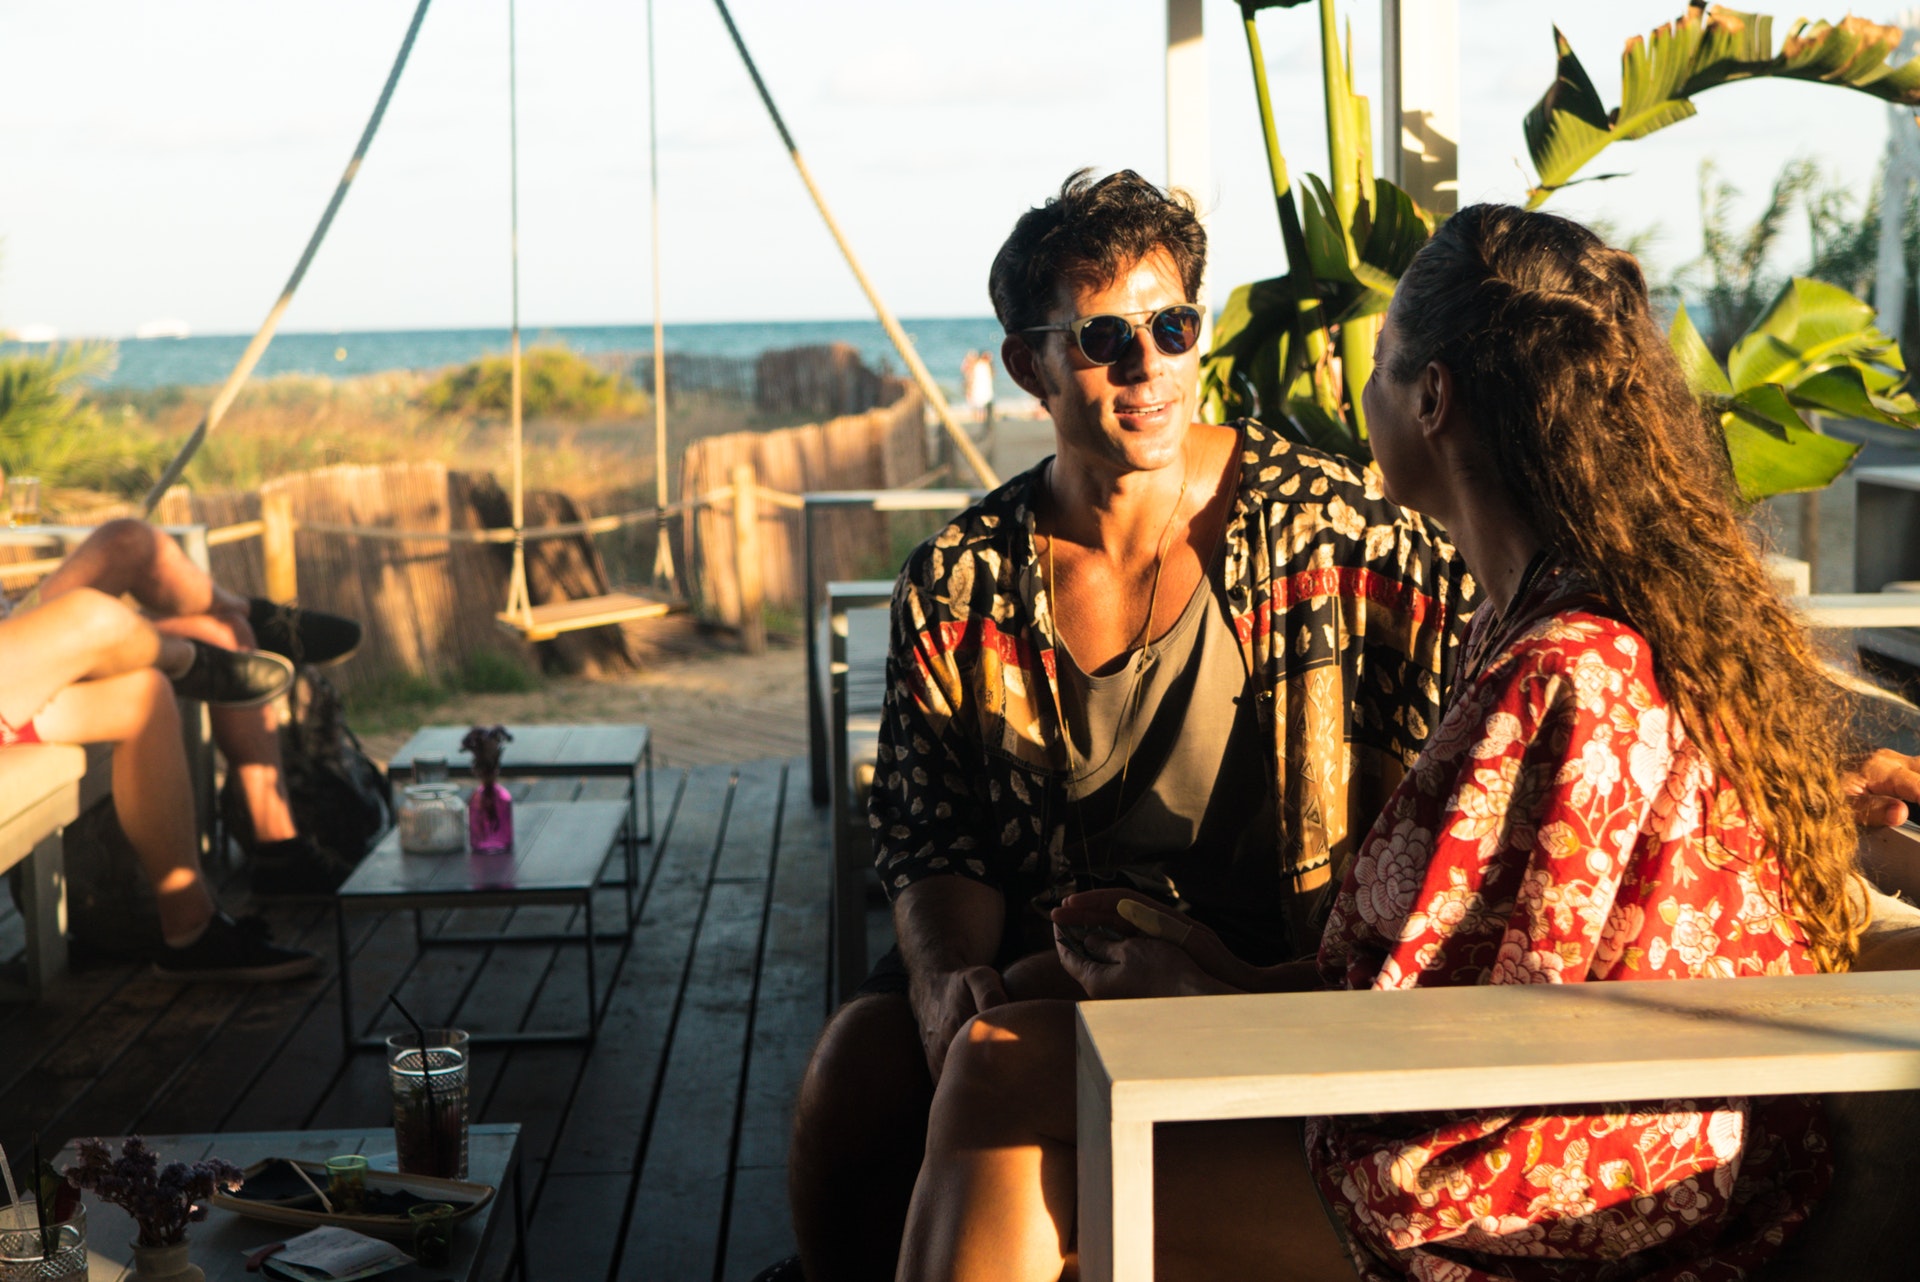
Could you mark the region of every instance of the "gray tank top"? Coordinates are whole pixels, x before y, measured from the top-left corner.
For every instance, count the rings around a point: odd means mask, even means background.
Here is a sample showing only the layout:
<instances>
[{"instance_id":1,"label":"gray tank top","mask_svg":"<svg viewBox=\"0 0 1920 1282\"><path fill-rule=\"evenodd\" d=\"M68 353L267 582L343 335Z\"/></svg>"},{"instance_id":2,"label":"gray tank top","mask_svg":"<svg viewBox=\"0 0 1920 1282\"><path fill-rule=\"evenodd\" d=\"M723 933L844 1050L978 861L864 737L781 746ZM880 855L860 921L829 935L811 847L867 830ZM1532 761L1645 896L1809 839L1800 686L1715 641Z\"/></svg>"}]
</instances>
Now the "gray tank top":
<instances>
[{"instance_id":1,"label":"gray tank top","mask_svg":"<svg viewBox=\"0 0 1920 1282\"><path fill-rule=\"evenodd\" d=\"M1084 673L1063 641L1058 648L1062 708L1073 747L1075 767L1067 782L1066 854L1075 871L1094 883L1122 883L1186 906L1246 961L1261 965L1286 960L1285 921L1271 792L1251 683L1222 595L1211 572L1196 589L1172 628L1155 644L1130 652L1116 670L1099 676Z\"/></svg>"}]
</instances>

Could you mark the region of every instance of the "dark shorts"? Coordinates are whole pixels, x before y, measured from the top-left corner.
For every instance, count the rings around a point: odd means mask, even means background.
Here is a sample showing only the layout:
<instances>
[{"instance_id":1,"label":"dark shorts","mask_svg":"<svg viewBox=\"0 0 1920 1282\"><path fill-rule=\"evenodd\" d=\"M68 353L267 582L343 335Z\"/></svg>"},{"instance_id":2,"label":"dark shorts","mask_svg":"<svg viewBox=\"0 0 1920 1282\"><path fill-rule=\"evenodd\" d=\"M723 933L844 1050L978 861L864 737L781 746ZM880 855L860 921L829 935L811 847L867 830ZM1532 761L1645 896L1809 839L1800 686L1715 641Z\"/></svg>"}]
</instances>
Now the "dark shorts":
<instances>
[{"instance_id":1,"label":"dark shorts","mask_svg":"<svg viewBox=\"0 0 1920 1282\"><path fill-rule=\"evenodd\" d=\"M896 945L891 948L877 960L868 975L858 986L855 993L855 997L880 994L906 996L909 990L909 976L899 949Z\"/></svg>"}]
</instances>

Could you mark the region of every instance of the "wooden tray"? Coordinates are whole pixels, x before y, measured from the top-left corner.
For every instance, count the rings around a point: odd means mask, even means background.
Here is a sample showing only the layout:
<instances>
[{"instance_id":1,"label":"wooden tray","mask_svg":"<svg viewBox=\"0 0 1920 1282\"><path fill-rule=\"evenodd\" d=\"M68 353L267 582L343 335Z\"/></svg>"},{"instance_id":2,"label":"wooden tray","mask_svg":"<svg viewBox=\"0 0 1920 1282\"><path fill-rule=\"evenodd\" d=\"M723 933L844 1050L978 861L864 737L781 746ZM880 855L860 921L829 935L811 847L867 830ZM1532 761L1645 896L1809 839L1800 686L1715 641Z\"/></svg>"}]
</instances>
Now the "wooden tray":
<instances>
[{"instance_id":1,"label":"wooden tray","mask_svg":"<svg viewBox=\"0 0 1920 1282\"><path fill-rule=\"evenodd\" d=\"M411 1222L405 1214L329 1213L317 1204L319 1200L308 1191L290 1201L314 1201L314 1207L296 1206L286 1201L255 1200L218 1192L208 1199L209 1204L246 1217L308 1229L330 1224L378 1236L411 1234ZM365 1176L368 1188L410 1192L428 1201L444 1201L454 1206L453 1220L465 1219L489 1203L497 1191L492 1185L370 1169ZM246 1168L243 1173L250 1179L277 1162L290 1162L308 1173L321 1188L328 1186L325 1162L269 1157Z\"/></svg>"}]
</instances>

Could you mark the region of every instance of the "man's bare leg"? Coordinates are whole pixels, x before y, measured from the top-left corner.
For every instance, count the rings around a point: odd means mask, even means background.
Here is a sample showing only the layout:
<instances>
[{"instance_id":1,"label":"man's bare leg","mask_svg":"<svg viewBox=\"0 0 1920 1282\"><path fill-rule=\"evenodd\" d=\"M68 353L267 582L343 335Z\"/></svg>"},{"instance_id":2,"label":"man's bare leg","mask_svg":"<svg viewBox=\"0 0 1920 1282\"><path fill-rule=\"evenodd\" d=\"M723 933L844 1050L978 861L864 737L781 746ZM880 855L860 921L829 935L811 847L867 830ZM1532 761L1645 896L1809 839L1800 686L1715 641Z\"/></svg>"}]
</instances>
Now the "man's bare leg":
<instances>
[{"instance_id":1,"label":"man's bare leg","mask_svg":"<svg viewBox=\"0 0 1920 1282\"><path fill-rule=\"evenodd\" d=\"M827 1021L798 1092L789 1157L789 1197L795 1235L807 1282L881 1282L894 1276L903 1226L925 1148L927 1120L934 1091L914 1014L904 994L869 994L852 999ZM1042 996L1076 996L1080 993L1050 950L1018 961L1004 973L1008 991L1016 1000Z\"/></svg>"},{"instance_id":2,"label":"man's bare leg","mask_svg":"<svg viewBox=\"0 0 1920 1282\"><path fill-rule=\"evenodd\" d=\"M40 587L43 603L84 587L113 596L130 594L149 612L162 634L194 639L226 649L253 649L255 644L245 599L220 587L186 555L171 537L142 521L125 519L108 522L94 531ZM277 707L271 704L253 708L217 708L210 711L215 741L234 772L251 816L255 839L263 843L291 839L297 835L283 776Z\"/></svg>"},{"instance_id":3,"label":"man's bare leg","mask_svg":"<svg viewBox=\"0 0 1920 1282\"><path fill-rule=\"evenodd\" d=\"M198 860L196 820L176 703L169 682L154 669L146 668L70 686L58 693L33 722L45 742L113 743L113 801L120 823L155 891L162 935L170 946L184 946L199 936L216 909Z\"/></svg>"},{"instance_id":4,"label":"man's bare leg","mask_svg":"<svg viewBox=\"0 0 1920 1282\"><path fill-rule=\"evenodd\" d=\"M250 708L211 708L210 717L214 740L236 778L251 817L254 840L263 843L291 839L298 834L286 788L279 734L280 716L278 701ZM254 635L244 616L236 620L224 614L156 619L156 625L163 635L191 638L226 649L254 649Z\"/></svg>"},{"instance_id":5,"label":"man's bare leg","mask_svg":"<svg viewBox=\"0 0 1920 1282\"><path fill-rule=\"evenodd\" d=\"M149 614L158 617L216 615L244 625L248 608L246 600L218 586L167 534L142 521L120 518L96 528L41 585L40 598L47 601L75 588L88 587L112 596L132 595Z\"/></svg>"},{"instance_id":6,"label":"man's bare leg","mask_svg":"<svg viewBox=\"0 0 1920 1282\"><path fill-rule=\"evenodd\" d=\"M72 685L155 667L174 675L185 672L195 658L191 646L184 639L163 637L149 622L117 600L93 590L80 589L0 621L0 644L7 656L6 679L0 686L0 720L21 729L61 691Z\"/></svg>"}]
</instances>

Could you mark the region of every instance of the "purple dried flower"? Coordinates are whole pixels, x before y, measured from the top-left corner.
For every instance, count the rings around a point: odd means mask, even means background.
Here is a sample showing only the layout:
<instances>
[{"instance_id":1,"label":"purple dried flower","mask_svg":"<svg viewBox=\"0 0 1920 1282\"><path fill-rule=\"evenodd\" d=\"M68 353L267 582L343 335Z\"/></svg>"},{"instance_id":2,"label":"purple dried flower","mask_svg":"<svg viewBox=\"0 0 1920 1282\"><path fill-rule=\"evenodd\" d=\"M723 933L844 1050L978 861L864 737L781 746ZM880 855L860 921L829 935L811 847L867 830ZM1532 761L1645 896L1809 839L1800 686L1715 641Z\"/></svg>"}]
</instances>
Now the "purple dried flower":
<instances>
[{"instance_id":1,"label":"purple dried flower","mask_svg":"<svg viewBox=\"0 0 1920 1282\"><path fill-rule=\"evenodd\" d=\"M473 726L461 742L461 750L472 756L474 773L483 785L493 783L497 778L504 744L512 741L512 736L504 726L496 725L491 727Z\"/></svg>"},{"instance_id":2,"label":"purple dried flower","mask_svg":"<svg viewBox=\"0 0 1920 1282\"><path fill-rule=\"evenodd\" d=\"M145 1246L169 1245L183 1240L188 1223L203 1220L207 1211L196 1203L220 1190L233 1191L242 1185L245 1175L232 1164L216 1157L192 1163L173 1162L160 1169L157 1156L138 1135L125 1139L119 1159L112 1159L105 1143L95 1138L78 1142L79 1161L65 1171L66 1180L75 1188L91 1191L103 1200L122 1207L140 1225L139 1244Z\"/></svg>"}]
</instances>

